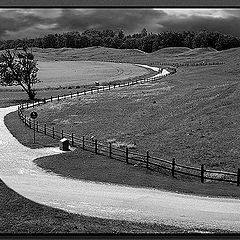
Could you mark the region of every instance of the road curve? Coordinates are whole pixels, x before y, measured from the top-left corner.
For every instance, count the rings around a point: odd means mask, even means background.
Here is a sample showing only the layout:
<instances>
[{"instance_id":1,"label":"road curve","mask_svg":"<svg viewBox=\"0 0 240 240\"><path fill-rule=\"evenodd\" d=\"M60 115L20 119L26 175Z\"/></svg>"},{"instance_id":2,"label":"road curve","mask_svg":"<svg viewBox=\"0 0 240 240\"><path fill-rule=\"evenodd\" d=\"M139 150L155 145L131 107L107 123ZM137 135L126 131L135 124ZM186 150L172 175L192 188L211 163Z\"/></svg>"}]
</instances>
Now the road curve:
<instances>
[{"instance_id":1,"label":"road curve","mask_svg":"<svg viewBox=\"0 0 240 240\"><path fill-rule=\"evenodd\" d=\"M4 123L4 116L9 113L17 110L17 106L5 108L0 108L0 178L11 188L22 195L36 202L66 210L72 212L96 217L126 220L169 224L186 228L198 227L213 228L219 228L225 230L240 231L240 200L236 199L202 197L157 190L153 189L126 187L117 185L68 179L44 171L40 168L33 164L33 160L39 157L56 154L62 152L56 148L32 149L25 147L17 141L8 130Z\"/></svg>"}]
</instances>

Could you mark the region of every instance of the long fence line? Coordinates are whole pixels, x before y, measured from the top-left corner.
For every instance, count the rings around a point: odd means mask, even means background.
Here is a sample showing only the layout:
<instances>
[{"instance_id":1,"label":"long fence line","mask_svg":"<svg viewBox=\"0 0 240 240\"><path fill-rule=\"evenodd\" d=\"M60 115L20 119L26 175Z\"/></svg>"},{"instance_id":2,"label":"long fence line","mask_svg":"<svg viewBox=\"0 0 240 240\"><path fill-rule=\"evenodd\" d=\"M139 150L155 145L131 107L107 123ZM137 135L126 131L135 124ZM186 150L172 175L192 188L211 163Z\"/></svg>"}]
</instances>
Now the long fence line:
<instances>
[{"instance_id":1,"label":"long fence line","mask_svg":"<svg viewBox=\"0 0 240 240\"><path fill-rule=\"evenodd\" d=\"M186 66L200 66L215 65L221 65L225 63L223 62L200 62L198 63L158 63L158 65L170 65L175 67Z\"/></svg>"},{"instance_id":2,"label":"long fence line","mask_svg":"<svg viewBox=\"0 0 240 240\"><path fill-rule=\"evenodd\" d=\"M101 86L87 90L66 95L53 97L52 96L48 99L44 99L29 103L22 104L18 106L18 114L20 118L24 123L27 126L35 131L51 137L55 139L69 138L71 146L75 147L79 147L85 150L91 151L97 154L103 155L113 159L119 160L139 167L144 167L150 170L161 172L166 172L174 177L178 174L186 175L197 178L203 183L206 181L220 181L234 183L239 187L240 181L240 170L238 167L237 173L205 169L205 165L203 164L198 168L184 165L176 163L176 159L172 159L172 161L168 161L151 155L149 151L146 151L146 154L141 154L131 150L127 147L124 149L117 147L112 143L107 144L94 139L87 138L86 136L79 137L72 133L70 134L63 131L56 131L55 127L50 127L45 124L39 124L39 122L31 119L31 118L24 115L22 110L36 107L43 104L54 101L59 101L62 99L77 97L83 95L102 92L120 87L135 85L159 80L166 76L146 78L130 82L126 82L107 86Z\"/></svg>"},{"instance_id":3,"label":"long fence line","mask_svg":"<svg viewBox=\"0 0 240 240\"><path fill-rule=\"evenodd\" d=\"M153 62L147 63L151 65L170 66L176 67L185 66L200 66L217 65L221 65L225 63L223 62L207 62L201 61L203 62L191 63L180 63L174 62L176 63L172 62ZM119 60L104 60L107 62L113 62L120 63L123 61Z\"/></svg>"}]
</instances>

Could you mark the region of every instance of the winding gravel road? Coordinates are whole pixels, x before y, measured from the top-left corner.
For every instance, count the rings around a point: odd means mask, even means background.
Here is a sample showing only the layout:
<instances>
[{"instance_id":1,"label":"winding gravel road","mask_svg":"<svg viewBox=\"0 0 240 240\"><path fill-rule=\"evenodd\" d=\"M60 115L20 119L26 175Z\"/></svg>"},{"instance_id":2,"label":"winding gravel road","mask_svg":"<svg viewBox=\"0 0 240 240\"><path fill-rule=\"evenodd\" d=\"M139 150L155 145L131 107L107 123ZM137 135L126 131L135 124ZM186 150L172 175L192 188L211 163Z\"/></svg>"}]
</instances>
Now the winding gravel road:
<instances>
[{"instance_id":1,"label":"winding gravel road","mask_svg":"<svg viewBox=\"0 0 240 240\"><path fill-rule=\"evenodd\" d=\"M223 198L211 198L180 194L152 189L127 187L110 184L92 182L68 179L49 173L44 172L42 169L33 164L33 160L39 157L49 155L58 154L62 151L56 148L30 149L20 144L10 133L4 123L4 116L9 113L17 110L17 106L5 108L0 108L0 177L8 186L24 196L36 202L66 210L72 212L96 217L107 218L170 224L186 228L194 227L217 228L225 230L231 230L240 232L240 200Z\"/></svg>"}]
</instances>

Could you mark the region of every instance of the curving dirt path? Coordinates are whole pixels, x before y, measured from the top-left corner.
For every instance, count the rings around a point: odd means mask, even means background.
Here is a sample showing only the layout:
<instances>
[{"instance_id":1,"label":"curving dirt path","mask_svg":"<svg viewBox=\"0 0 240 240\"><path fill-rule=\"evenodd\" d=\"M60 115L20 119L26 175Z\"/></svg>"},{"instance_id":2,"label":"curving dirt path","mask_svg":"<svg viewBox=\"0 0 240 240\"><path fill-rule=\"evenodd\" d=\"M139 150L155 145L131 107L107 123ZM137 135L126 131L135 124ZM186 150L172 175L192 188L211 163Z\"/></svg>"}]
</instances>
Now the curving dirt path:
<instances>
[{"instance_id":1,"label":"curving dirt path","mask_svg":"<svg viewBox=\"0 0 240 240\"><path fill-rule=\"evenodd\" d=\"M36 202L59 208L76 213L104 218L121 219L135 221L139 221L171 224L186 228L191 227L217 228L236 231L240 232L240 200L236 199L201 197L197 196L180 194L152 189L126 187L122 186L69 179L45 172L32 163L34 159L39 157L61 153L57 148L33 149L28 148L20 144L10 133L4 123L4 116L9 113L17 110L17 106L5 108L0 108L0 177L8 186L24 196Z\"/></svg>"}]
</instances>

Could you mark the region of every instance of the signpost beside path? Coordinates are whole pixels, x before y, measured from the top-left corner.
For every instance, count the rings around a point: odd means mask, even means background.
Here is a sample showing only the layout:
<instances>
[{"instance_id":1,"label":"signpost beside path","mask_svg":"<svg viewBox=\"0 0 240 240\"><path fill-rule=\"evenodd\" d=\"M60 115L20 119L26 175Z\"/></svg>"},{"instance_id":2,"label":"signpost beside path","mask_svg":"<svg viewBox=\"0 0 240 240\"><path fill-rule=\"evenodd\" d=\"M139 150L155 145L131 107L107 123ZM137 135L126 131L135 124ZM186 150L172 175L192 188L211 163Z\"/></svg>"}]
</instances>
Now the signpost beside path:
<instances>
[{"instance_id":1,"label":"signpost beside path","mask_svg":"<svg viewBox=\"0 0 240 240\"><path fill-rule=\"evenodd\" d=\"M34 136L33 143L35 143L36 136L35 125L35 119L36 119L38 115L37 112L34 111L30 113L30 117L33 119L34 123Z\"/></svg>"}]
</instances>

